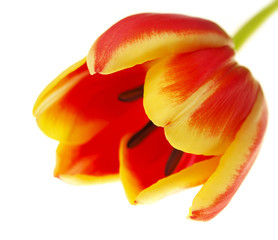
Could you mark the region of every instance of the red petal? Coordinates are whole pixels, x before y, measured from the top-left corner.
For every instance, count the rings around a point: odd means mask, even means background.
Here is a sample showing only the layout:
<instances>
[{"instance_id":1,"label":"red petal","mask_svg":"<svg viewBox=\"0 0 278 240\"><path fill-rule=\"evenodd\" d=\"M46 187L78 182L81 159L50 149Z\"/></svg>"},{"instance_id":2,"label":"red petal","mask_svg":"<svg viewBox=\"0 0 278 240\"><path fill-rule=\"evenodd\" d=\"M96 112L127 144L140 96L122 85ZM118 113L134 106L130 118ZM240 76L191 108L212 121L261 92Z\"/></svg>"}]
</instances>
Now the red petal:
<instances>
[{"instance_id":1,"label":"red petal","mask_svg":"<svg viewBox=\"0 0 278 240\"><path fill-rule=\"evenodd\" d=\"M234 140L220 159L219 165L216 170L211 176L198 193L194 199L189 217L194 220L205 221L209 220L216 216L230 201L245 178L256 158L260 148L266 127L267 121L267 110L264 98L262 93L260 90L255 104L250 113L239 130Z\"/></svg>"},{"instance_id":2,"label":"red petal","mask_svg":"<svg viewBox=\"0 0 278 240\"><path fill-rule=\"evenodd\" d=\"M110 73L168 55L173 54L192 51L200 49L223 46L226 45L232 45L232 41L224 31L216 24L207 20L176 14L163 14L145 13L130 16L123 19L114 25L98 38L91 49L88 55L88 65L91 73L97 72Z\"/></svg>"},{"instance_id":3,"label":"red petal","mask_svg":"<svg viewBox=\"0 0 278 240\"><path fill-rule=\"evenodd\" d=\"M154 201L174 191L202 184L214 170L217 165L218 161L214 162L212 167L206 166L207 173L202 175L192 174L190 167L194 164L208 159L212 157L199 156L185 153L181 159L179 164L173 174L169 176L165 176L165 167L168 160L173 149L166 139L162 128L157 128L138 145L132 148L128 148L127 143L130 138L130 135L125 136L121 142L120 153L120 176L127 196L131 204L148 202L154 200ZM189 171L183 173L188 167ZM155 187L155 191L151 189Z\"/></svg>"},{"instance_id":4,"label":"red petal","mask_svg":"<svg viewBox=\"0 0 278 240\"><path fill-rule=\"evenodd\" d=\"M133 101L133 107L118 119L116 119L90 141L82 145L68 145L60 144L57 150L57 164L55 170L55 176L60 178L65 181L72 183L91 183L108 180L112 179L119 173L119 150L120 140L127 131L137 131L147 120L147 119L142 106L142 100Z\"/></svg>"},{"instance_id":5,"label":"red petal","mask_svg":"<svg viewBox=\"0 0 278 240\"><path fill-rule=\"evenodd\" d=\"M118 100L119 95L123 92L137 87L143 85L146 71L142 66L136 66L132 69L128 69L109 75L96 74L91 77L85 62L80 67L69 73L58 81L59 88L52 87L43 92L43 96L37 101L35 113L38 125L45 134L66 144L82 144L86 142L112 122L119 118L133 107L133 102L123 102ZM71 79L78 79L77 83L65 92L58 91L63 88L65 83L71 82ZM54 102L52 97L55 96L56 100Z\"/></svg>"},{"instance_id":6,"label":"red petal","mask_svg":"<svg viewBox=\"0 0 278 240\"><path fill-rule=\"evenodd\" d=\"M256 99L259 88L259 84L254 79L248 69L236 64L233 59L233 50L228 47L206 49L188 53L166 57L156 62L147 74L144 87L144 105L146 112L150 119L154 124L164 127L166 136L171 145L176 148L185 152L203 155L221 155L230 144L239 128L249 113Z\"/></svg>"},{"instance_id":7,"label":"red petal","mask_svg":"<svg viewBox=\"0 0 278 240\"><path fill-rule=\"evenodd\" d=\"M190 123L193 127L206 129L208 134L217 136L221 135L226 138L229 137L232 139L250 112L256 100L259 90L259 85L254 79L249 70L242 66L236 66L221 79L219 79L221 83L215 92L207 100L202 103L201 107L194 112L191 116Z\"/></svg>"}]
</instances>

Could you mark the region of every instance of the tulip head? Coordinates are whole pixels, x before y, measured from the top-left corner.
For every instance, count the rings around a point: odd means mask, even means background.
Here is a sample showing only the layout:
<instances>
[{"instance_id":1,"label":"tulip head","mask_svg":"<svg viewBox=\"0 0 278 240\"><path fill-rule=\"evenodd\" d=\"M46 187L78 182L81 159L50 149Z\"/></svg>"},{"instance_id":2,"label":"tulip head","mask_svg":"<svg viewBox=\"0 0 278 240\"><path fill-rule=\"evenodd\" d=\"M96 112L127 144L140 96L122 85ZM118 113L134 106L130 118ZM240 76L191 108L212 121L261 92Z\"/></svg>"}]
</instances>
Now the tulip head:
<instances>
[{"instance_id":1,"label":"tulip head","mask_svg":"<svg viewBox=\"0 0 278 240\"><path fill-rule=\"evenodd\" d=\"M174 14L160 14L147 13L130 16L118 22L101 35L92 46L87 57L67 70L43 91L36 104L34 110L39 126L45 133L61 142L57 152L57 164L55 175L61 178L80 179L86 180L88 176L94 181L99 177L119 175L130 203L148 203L159 199L168 194L179 190L204 184L194 200L188 217L195 220L207 221L217 215L229 202L250 169L259 151L267 123L267 108L261 88L248 69L235 63L232 39L216 24L207 20Z\"/></svg>"}]
</instances>

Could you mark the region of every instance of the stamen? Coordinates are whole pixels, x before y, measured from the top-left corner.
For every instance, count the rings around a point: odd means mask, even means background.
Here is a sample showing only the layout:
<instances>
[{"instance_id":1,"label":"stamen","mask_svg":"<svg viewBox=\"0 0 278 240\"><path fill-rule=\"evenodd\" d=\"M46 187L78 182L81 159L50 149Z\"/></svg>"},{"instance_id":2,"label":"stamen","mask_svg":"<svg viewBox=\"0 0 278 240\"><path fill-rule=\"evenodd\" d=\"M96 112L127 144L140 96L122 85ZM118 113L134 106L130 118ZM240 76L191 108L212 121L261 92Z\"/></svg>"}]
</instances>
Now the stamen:
<instances>
[{"instance_id":1,"label":"stamen","mask_svg":"<svg viewBox=\"0 0 278 240\"><path fill-rule=\"evenodd\" d=\"M129 90L120 94L118 98L118 100L125 102L129 102L134 101L138 99L143 97L143 86L144 85L140 86L131 90Z\"/></svg>"},{"instance_id":2,"label":"stamen","mask_svg":"<svg viewBox=\"0 0 278 240\"><path fill-rule=\"evenodd\" d=\"M183 152L174 148L171 153L169 158L168 159L168 160L165 167L165 176L168 176L172 174L176 168L183 154Z\"/></svg>"},{"instance_id":3,"label":"stamen","mask_svg":"<svg viewBox=\"0 0 278 240\"><path fill-rule=\"evenodd\" d=\"M156 129L156 127L150 120L144 127L133 135L129 140L127 144L127 147L130 148L136 147L139 144L155 129Z\"/></svg>"}]
</instances>

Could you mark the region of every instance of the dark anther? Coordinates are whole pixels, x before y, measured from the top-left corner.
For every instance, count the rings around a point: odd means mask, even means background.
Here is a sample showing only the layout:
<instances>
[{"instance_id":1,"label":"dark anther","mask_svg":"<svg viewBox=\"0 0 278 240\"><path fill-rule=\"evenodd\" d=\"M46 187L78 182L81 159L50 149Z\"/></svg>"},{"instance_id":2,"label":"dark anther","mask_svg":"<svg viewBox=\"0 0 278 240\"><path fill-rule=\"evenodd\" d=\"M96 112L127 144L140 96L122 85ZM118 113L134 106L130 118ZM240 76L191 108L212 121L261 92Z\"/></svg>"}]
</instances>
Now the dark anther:
<instances>
[{"instance_id":1,"label":"dark anther","mask_svg":"<svg viewBox=\"0 0 278 240\"><path fill-rule=\"evenodd\" d=\"M118 100L125 102L129 102L134 101L138 99L143 97L143 86L144 85L140 86L131 90L124 92L119 95Z\"/></svg>"},{"instance_id":2,"label":"dark anther","mask_svg":"<svg viewBox=\"0 0 278 240\"><path fill-rule=\"evenodd\" d=\"M150 120L144 127L133 135L129 140L127 144L127 147L130 148L136 147L139 144L155 129L156 129L156 127Z\"/></svg>"},{"instance_id":3,"label":"dark anther","mask_svg":"<svg viewBox=\"0 0 278 240\"><path fill-rule=\"evenodd\" d=\"M165 176L168 176L172 174L176 168L183 154L183 152L179 150L175 149L173 149L168 160L166 164L165 171Z\"/></svg>"}]
</instances>

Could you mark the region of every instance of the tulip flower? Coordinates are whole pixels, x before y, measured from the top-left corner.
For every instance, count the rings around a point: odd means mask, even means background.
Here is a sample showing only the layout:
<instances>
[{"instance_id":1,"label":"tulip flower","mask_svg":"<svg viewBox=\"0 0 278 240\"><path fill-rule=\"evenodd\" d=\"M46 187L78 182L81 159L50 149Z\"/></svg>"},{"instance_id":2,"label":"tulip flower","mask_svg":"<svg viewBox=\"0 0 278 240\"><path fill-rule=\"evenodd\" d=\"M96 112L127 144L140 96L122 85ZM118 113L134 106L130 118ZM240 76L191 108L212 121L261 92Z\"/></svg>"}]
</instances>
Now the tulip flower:
<instances>
[{"instance_id":1,"label":"tulip flower","mask_svg":"<svg viewBox=\"0 0 278 240\"><path fill-rule=\"evenodd\" d=\"M120 178L130 204L151 203L171 193L204 184L194 200L188 217L195 220L207 221L214 217L228 204L249 171L259 151L267 123L267 109L264 96L261 88L248 69L236 63L234 56L233 41L217 24L203 19L174 14L160 14L146 13L129 16L118 22L101 35L95 42L86 57L66 70L47 86L38 98L34 108L34 115L40 128L46 135L59 141L56 166L54 175L67 182L80 184L95 183Z\"/></svg>"}]
</instances>

